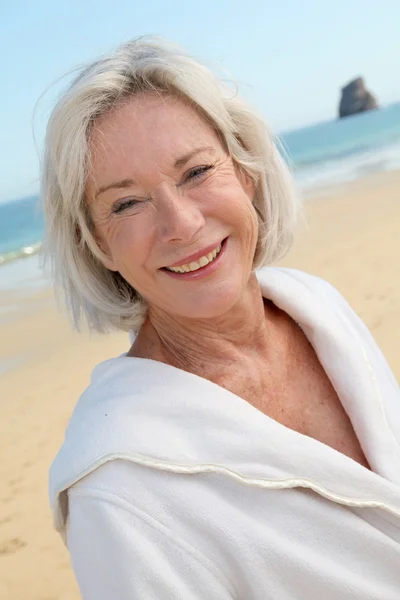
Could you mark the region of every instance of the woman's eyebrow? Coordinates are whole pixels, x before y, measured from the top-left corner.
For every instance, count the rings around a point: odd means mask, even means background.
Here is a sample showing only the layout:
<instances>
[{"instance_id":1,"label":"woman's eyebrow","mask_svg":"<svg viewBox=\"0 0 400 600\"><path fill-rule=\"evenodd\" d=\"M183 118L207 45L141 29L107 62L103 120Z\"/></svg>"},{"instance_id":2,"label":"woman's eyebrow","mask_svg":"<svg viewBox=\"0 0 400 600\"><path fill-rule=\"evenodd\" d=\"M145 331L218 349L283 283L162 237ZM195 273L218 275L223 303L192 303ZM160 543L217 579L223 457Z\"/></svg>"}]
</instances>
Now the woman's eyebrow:
<instances>
[{"instance_id":1,"label":"woman's eyebrow","mask_svg":"<svg viewBox=\"0 0 400 600\"><path fill-rule=\"evenodd\" d=\"M101 187L97 190L95 194L95 198L96 198L101 194L110 189L122 189L130 187L134 185L134 181L130 178L115 182Z\"/></svg>"},{"instance_id":2,"label":"woman's eyebrow","mask_svg":"<svg viewBox=\"0 0 400 600\"><path fill-rule=\"evenodd\" d=\"M207 146L209 147L203 147L195 149L192 151L177 159L174 164L175 169L181 168L182 167L192 158L196 155L202 152L210 151L214 151L213 147Z\"/></svg>"}]
</instances>

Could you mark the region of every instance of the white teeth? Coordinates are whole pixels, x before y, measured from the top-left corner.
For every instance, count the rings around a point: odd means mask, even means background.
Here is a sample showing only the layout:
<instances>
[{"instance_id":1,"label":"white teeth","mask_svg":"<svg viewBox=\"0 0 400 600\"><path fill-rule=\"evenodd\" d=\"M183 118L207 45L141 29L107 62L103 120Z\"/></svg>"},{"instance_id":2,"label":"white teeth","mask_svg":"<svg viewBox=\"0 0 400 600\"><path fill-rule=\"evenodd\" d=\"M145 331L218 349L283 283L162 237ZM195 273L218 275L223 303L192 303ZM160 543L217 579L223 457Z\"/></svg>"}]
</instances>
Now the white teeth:
<instances>
[{"instance_id":1,"label":"white teeth","mask_svg":"<svg viewBox=\"0 0 400 600\"><path fill-rule=\"evenodd\" d=\"M214 251L210 252L206 255L201 257L196 261L191 262L190 264L186 264L180 265L176 267L166 267L167 270L178 273L182 273L186 272L195 271L205 266L214 260L221 250L222 245L220 244Z\"/></svg>"},{"instance_id":2,"label":"white teeth","mask_svg":"<svg viewBox=\"0 0 400 600\"><path fill-rule=\"evenodd\" d=\"M200 266L202 267L206 266L209 262L208 258L205 256L204 256L200 258L198 262L199 262Z\"/></svg>"}]
</instances>

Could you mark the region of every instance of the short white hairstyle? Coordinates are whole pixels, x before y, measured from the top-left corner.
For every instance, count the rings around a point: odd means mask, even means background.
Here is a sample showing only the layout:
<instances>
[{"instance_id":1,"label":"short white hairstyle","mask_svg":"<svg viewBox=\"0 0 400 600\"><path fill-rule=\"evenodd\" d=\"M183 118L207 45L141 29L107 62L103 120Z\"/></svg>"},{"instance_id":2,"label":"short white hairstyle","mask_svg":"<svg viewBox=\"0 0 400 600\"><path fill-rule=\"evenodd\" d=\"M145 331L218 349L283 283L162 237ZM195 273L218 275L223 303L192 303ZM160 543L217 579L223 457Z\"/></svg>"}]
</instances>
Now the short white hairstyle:
<instances>
[{"instance_id":1,"label":"short white hairstyle","mask_svg":"<svg viewBox=\"0 0 400 600\"><path fill-rule=\"evenodd\" d=\"M114 329L138 331L146 315L146 303L132 286L118 273L107 269L102 262L102 252L95 238L85 194L86 182L90 167L90 135L95 121L135 94L150 92L172 95L186 101L202 115L218 133L234 163L251 177L255 185L254 206L259 222L259 233L253 264L254 268L277 261L286 253L292 244L299 204L290 173L262 119L206 67L175 45L150 37L140 37L124 44L108 55L84 67L58 101L49 119L45 141L41 187L46 226L44 249L46 263L50 262L56 290L64 299L75 327L79 329L85 318L91 330L105 332Z\"/></svg>"}]
</instances>

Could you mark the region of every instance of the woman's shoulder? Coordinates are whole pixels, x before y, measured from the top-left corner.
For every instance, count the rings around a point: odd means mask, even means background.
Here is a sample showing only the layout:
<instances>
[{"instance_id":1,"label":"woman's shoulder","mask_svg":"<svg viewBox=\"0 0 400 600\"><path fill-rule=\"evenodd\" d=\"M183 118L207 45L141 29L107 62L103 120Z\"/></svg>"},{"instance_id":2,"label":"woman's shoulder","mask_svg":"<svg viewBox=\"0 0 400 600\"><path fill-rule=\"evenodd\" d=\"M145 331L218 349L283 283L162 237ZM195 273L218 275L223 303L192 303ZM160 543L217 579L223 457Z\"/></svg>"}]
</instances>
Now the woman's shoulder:
<instances>
[{"instance_id":1,"label":"woman's shoulder","mask_svg":"<svg viewBox=\"0 0 400 600\"><path fill-rule=\"evenodd\" d=\"M298 269L283 267L262 267L255 272L264 297L271 299L278 305L282 304L287 313L290 314L294 311L299 310L301 311L311 307L324 305L325 309L337 311L344 310L351 313L356 316L355 312L338 289L328 281L318 276Z\"/></svg>"},{"instance_id":2,"label":"woman's shoulder","mask_svg":"<svg viewBox=\"0 0 400 600\"><path fill-rule=\"evenodd\" d=\"M289 287L306 288L313 292L319 293L323 293L327 291L334 291L342 297L335 287L325 279L318 276L302 270L288 267L268 266L259 268L256 272L257 278L261 286L271 284L278 284L283 288Z\"/></svg>"},{"instance_id":3,"label":"woman's shoulder","mask_svg":"<svg viewBox=\"0 0 400 600\"><path fill-rule=\"evenodd\" d=\"M190 455L194 443L188 432L192 431L196 416L200 413L203 420L211 419L211 415L207 408L214 405L210 397L219 391L215 386L210 390L211 383L196 376L157 361L123 356L100 363L93 371L90 384L77 402L67 427L64 442L51 466L49 476L49 493L55 528L61 532L65 525L68 507L67 494L68 489L104 465L120 460L159 469L168 468L165 463L181 464L183 457Z\"/></svg>"},{"instance_id":4,"label":"woman's shoulder","mask_svg":"<svg viewBox=\"0 0 400 600\"><path fill-rule=\"evenodd\" d=\"M371 332L357 312L337 288L325 279L297 269L277 267L267 267L257 270L257 277L264 297L270 299L278 306L293 318L303 329L309 331L310 337L315 337L315 332L326 332L332 338L351 341L356 344L375 368L385 373L385 381L390 383L392 388L397 386L397 382Z\"/></svg>"},{"instance_id":5,"label":"woman's shoulder","mask_svg":"<svg viewBox=\"0 0 400 600\"><path fill-rule=\"evenodd\" d=\"M311 307L324 306L327 315L331 312L338 314L346 314L349 321L356 325L359 331L366 332L367 328L358 315L355 309L336 286L325 279L318 276L298 269L283 267L262 267L255 272L264 296L277 301L278 306L280 302L285 304L288 314L295 309L306 310Z\"/></svg>"}]
</instances>

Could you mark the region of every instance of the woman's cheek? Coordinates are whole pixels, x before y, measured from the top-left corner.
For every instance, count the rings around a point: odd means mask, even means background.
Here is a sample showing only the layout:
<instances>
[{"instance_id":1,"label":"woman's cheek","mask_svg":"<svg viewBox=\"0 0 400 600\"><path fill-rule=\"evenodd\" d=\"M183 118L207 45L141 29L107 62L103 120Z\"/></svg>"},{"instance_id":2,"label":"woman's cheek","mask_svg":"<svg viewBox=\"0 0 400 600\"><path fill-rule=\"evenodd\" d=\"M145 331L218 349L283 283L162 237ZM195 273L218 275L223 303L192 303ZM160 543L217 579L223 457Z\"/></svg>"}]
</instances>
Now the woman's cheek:
<instances>
[{"instance_id":1,"label":"woman's cheek","mask_svg":"<svg viewBox=\"0 0 400 600\"><path fill-rule=\"evenodd\" d=\"M139 260L148 254L149 241L151 237L149 229L144 222L140 224L138 219L131 218L118 223L118 226L114 227L110 233L110 244L116 256L124 262L126 262L126 256L136 256Z\"/></svg>"}]
</instances>

